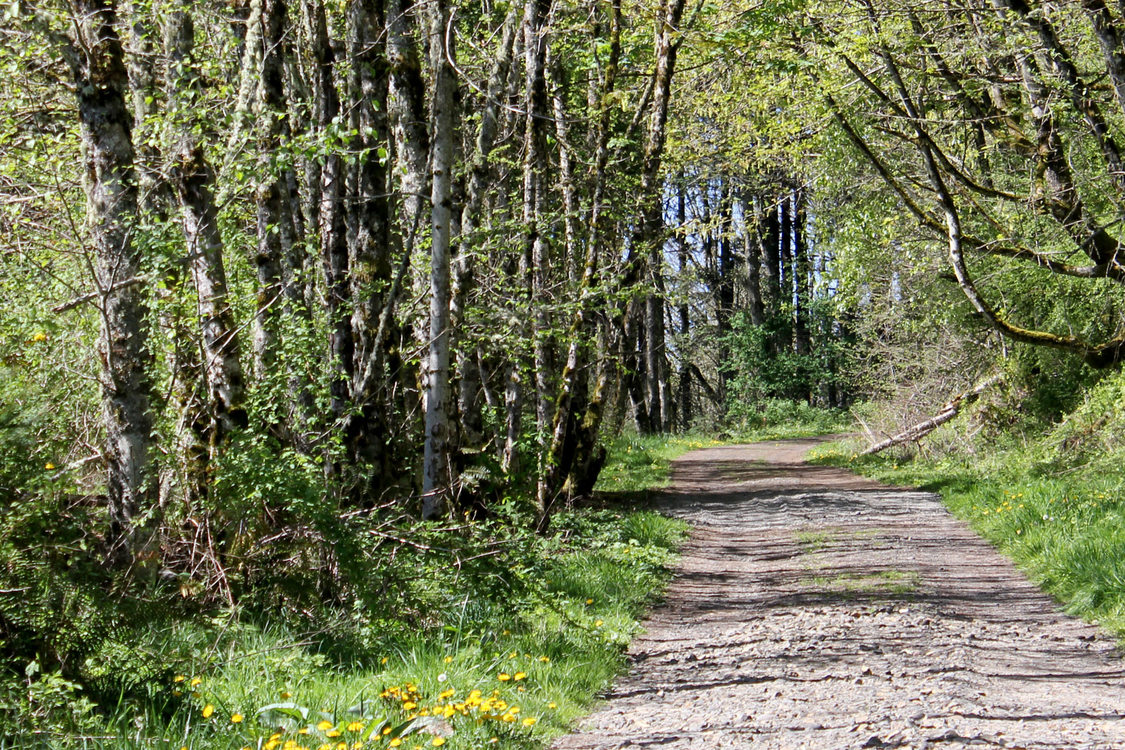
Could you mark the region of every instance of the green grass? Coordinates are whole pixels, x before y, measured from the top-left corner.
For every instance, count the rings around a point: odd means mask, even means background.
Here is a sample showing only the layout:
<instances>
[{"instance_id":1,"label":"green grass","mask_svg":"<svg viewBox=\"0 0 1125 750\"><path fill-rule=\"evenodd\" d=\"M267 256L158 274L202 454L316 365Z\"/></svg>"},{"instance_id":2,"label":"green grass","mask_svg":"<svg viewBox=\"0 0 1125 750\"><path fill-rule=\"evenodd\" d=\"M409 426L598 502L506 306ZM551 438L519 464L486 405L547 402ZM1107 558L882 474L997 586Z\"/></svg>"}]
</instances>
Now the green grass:
<instances>
[{"instance_id":1,"label":"green grass","mask_svg":"<svg viewBox=\"0 0 1125 750\"><path fill-rule=\"evenodd\" d=\"M596 487L597 492L627 495L639 495L651 490L666 487L670 479L671 462L680 455L693 450L720 445L729 442L696 434L643 436L632 434L621 436L610 445L608 460L599 477Z\"/></svg>"},{"instance_id":2,"label":"green grass","mask_svg":"<svg viewBox=\"0 0 1125 750\"><path fill-rule=\"evenodd\" d=\"M953 514L969 522L974 529L1017 563L1037 584L1056 598L1069 613L1101 624L1121 639L1125 639L1125 476L1119 456L1101 456L1096 470L1061 467L1057 455L1039 443L972 458L925 459L888 456L857 456L851 443L835 443L814 451L809 460L845 467L891 484L913 486L939 493Z\"/></svg>"},{"instance_id":3,"label":"green grass","mask_svg":"<svg viewBox=\"0 0 1125 750\"><path fill-rule=\"evenodd\" d=\"M839 574L833 577L815 576L801 579L802 584L818 590L839 595L846 598L851 596L870 595L905 596L916 591L920 583L920 575L912 571L882 571L877 573L865 574Z\"/></svg>"},{"instance_id":4,"label":"green grass","mask_svg":"<svg viewBox=\"0 0 1125 750\"><path fill-rule=\"evenodd\" d=\"M468 533L493 537L487 568L468 559L477 548L454 549L452 537L467 534L464 526L446 536L439 554L399 547L395 562L413 582L416 600L380 614L327 608L310 614L303 626L256 623L232 613L176 623L148 640L146 649L167 650L170 670L147 685L147 695L125 697L102 718L77 686L57 683L60 678L32 680L37 694L18 688L1 697L23 712L19 732L0 724L0 748L163 748L276 750L331 747L346 739L350 748L375 727L364 748L385 748L400 734L403 748L430 747L440 735L446 749L538 748L573 725L624 667L623 649L637 632L645 610L660 596L687 526L655 513L612 506L559 512L548 537L538 537L514 528L484 525Z\"/></svg>"}]
</instances>

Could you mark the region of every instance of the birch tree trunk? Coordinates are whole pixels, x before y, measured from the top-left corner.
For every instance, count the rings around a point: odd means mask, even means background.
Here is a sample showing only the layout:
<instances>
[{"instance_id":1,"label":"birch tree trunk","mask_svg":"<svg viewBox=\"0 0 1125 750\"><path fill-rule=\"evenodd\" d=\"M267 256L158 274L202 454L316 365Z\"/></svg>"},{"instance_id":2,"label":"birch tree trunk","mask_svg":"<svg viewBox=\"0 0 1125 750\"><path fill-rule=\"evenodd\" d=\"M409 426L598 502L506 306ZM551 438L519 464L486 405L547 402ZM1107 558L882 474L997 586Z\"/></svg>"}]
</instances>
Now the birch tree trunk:
<instances>
[{"instance_id":1,"label":"birch tree trunk","mask_svg":"<svg viewBox=\"0 0 1125 750\"><path fill-rule=\"evenodd\" d=\"M447 32L449 13L446 0L432 0L429 9L430 66L433 83L431 118L432 145L431 164L431 254L429 348L426 364L422 519L434 519L447 513L452 486L450 451L449 397L450 333L450 233L452 213L452 172L455 146L454 119L455 93L454 71L450 65L452 34Z\"/></svg>"}]
</instances>

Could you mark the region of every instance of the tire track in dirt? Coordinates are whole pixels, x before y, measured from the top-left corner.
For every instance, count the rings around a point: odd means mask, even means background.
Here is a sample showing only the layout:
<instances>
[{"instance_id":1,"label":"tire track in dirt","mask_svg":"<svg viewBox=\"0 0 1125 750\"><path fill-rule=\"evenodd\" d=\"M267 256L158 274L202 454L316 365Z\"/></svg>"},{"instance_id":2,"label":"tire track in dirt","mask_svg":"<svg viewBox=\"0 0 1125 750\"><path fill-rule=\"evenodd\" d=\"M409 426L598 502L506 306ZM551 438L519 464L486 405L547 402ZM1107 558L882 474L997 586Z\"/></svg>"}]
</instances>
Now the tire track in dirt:
<instances>
[{"instance_id":1,"label":"tire track in dirt","mask_svg":"<svg viewBox=\"0 0 1125 750\"><path fill-rule=\"evenodd\" d=\"M1125 665L1110 636L1063 613L1000 554L947 512L932 493L889 488L838 469L805 465L801 458L817 441L788 441L697 450L675 462L672 487L657 499L659 509L691 522L695 528L666 597L628 651L632 669L611 690L603 707L582 722L578 732L557 740L555 750L637 747L676 748L1125 748Z\"/></svg>"}]
</instances>

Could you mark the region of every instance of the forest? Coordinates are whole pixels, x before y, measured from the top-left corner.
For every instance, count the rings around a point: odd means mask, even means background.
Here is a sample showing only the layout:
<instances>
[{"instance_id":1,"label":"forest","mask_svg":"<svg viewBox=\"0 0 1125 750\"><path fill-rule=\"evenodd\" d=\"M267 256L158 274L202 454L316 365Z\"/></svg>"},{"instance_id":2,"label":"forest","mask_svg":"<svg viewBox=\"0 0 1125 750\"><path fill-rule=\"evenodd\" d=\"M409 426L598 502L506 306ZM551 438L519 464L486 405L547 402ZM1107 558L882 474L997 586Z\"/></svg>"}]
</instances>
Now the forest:
<instances>
[{"instance_id":1,"label":"forest","mask_svg":"<svg viewBox=\"0 0 1125 750\"><path fill-rule=\"evenodd\" d=\"M1117 497L1125 442L1125 297L1125 5L1096 0L726 0L14 0L0 14L0 747L422 747L538 747L567 727L622 665L621 650L666 578L685 529L643 507L674 453L714 442L842 432L856 437L823 460L953 493L971 520L983 497L1026 482L1045 497L1087 491ZM1087 565L996 521L975 518L1003 549L1014 533L1047 587L1125 631L1124 515L1105 503L1081 524Z\"/></svg>"}]
</instances>

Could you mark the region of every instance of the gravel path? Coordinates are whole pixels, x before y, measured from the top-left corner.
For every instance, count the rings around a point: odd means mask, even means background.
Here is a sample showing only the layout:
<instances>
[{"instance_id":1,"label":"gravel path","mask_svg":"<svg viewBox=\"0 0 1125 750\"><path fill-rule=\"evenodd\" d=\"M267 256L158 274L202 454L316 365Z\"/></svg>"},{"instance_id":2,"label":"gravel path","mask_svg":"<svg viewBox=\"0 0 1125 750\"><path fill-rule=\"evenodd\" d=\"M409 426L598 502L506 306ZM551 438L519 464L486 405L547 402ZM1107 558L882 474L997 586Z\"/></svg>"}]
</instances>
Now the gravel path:
<instances>
[{"instance_id":1,"label":"gravel path","mask_svg":"<svg viewBox=\"0 0 1125 750\"><path fill-rule=\"evenodd\" d=\"M579 732L559 739L553 747L560 750L636 747L697 748L1125 748L1125 667L1111 637L1064 614L1004 558L945 510L933 494L889 488L836 469L804 465L801 457L816 441L788 441L694 451L675 463L672 488L658 500L661 509L691 522L695 529L667 595L629 651L632 669L612 690L602 708L582 722Z\"/></svg>"}]
</instances>

